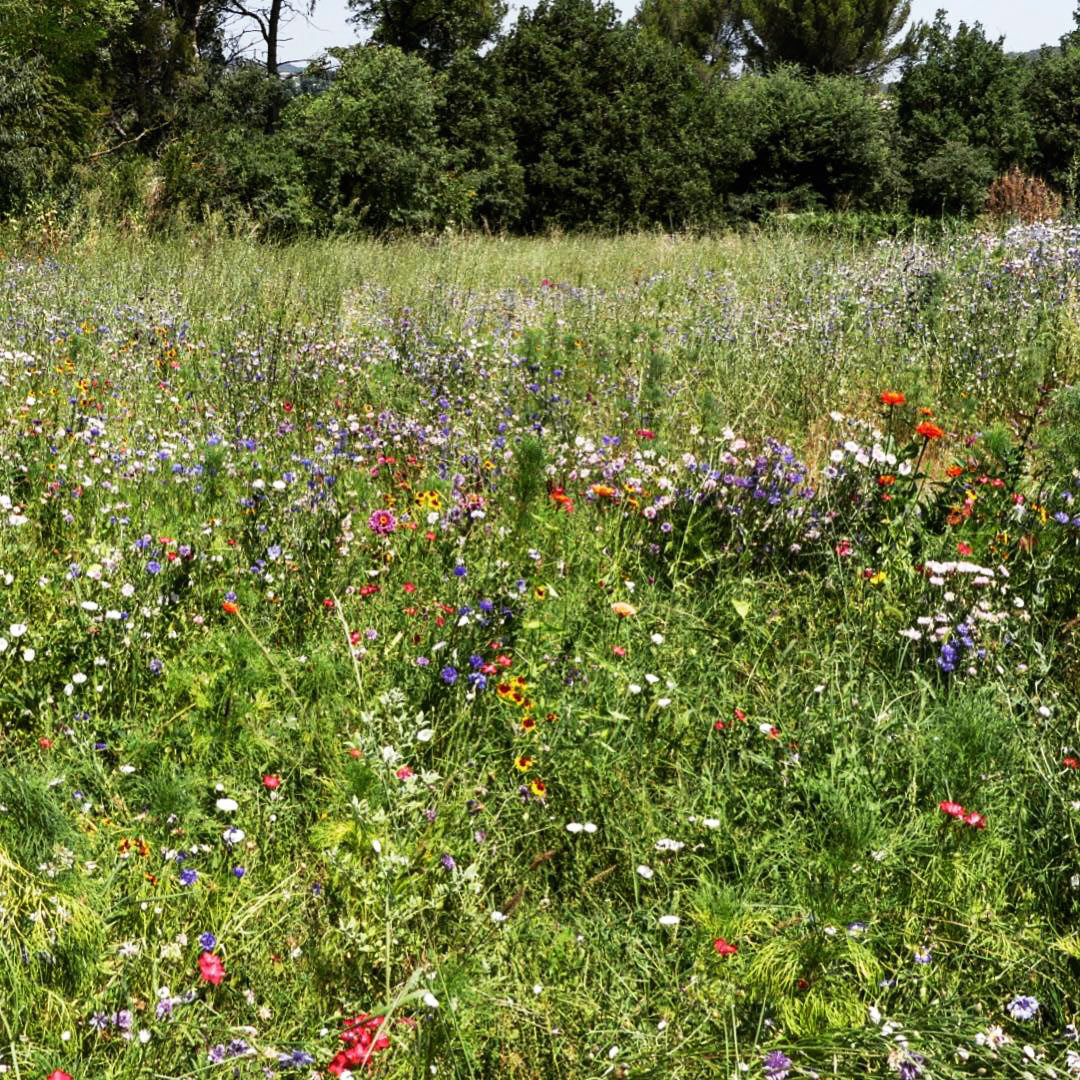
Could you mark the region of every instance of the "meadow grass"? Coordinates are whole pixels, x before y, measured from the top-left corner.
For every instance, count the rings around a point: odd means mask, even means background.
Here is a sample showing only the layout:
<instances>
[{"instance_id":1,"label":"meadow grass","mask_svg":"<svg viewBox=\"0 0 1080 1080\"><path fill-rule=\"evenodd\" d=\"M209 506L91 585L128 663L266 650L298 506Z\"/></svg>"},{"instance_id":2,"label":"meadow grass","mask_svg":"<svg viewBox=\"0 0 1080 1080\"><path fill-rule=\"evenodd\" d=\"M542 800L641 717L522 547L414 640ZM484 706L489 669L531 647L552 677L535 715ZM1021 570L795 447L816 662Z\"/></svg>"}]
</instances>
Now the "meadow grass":
<instances>
[{"instance_id":1,"label":"meadow grass","mask_svg":"<svg viewBox=\"0 0 1080 1080\"><path fill-rule=\"evenodd\" d=\"M0 1063L18 1077L192 1077L206 1074L563 1077L1080 1075L1076 1039L1080 799L1080 405L1077 235L1061 226L858 248L775 233L743 236L309 241L277 249L197 231L157 240L93 231L44 244L13 230L0 245Z\"/></svg>"}]
</instances>

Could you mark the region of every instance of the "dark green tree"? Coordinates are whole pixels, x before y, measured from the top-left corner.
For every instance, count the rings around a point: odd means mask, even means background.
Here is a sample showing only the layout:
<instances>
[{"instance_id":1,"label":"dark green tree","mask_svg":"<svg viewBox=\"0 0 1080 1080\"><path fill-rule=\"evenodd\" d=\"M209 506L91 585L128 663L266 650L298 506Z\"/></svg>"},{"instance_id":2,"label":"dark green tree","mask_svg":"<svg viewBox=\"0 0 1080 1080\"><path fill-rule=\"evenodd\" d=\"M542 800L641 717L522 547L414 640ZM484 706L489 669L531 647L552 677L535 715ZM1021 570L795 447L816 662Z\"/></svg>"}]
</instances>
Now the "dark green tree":
<instances>
[{"instance_id":1,"label":"dark green tree","mask_svg":"<svg viewBox=\"0 0 1080 1080\"><path fill-rule=\"evenodd\" d=\"M516 146L510 122L511 104L501 84L500 71L490 58L461 52L441 74L438 113L440 138L447 149L449 173L461 197L456 220L490 229L512 229L519 223L524 207L524 171L516 158Z\"/></svg>"},{"instance_id":2,"label":"dark green tree","mask_svg":"<svg viewBox=\"0 0 1080 1080\"><path fill-rule=\"evenodd\" d=\"M712 126L704 121L705 93L695 62L682 50L652 34L620 25L614 7L585 0L542 0L534 10L522 10L513 28L492 53L512 108L510 119L517 148L517 159L525 170L526 208L522 223L530 231L553 226L619 228L651 223L680 224L704 218L713 208L711 180L706 166L714 136Z\"/></svg>"},{"instance_id":3,"label":"dark green tree","mask_svg":"<svg viewBox=\"0 0 1080 1080\"><path fill-rule=\"evenodd\" d=\"M750 75L717 86L720 104L717 122L721 128L738 133L743 141L727 188L729 205L738 218L756 218L769 211L820 209L878 209L888 205L894 195L893 120L883 98L858 78L822 75L809 80L793 67L783 67L767 75Z\"/></svg>"},{"instance_id":4,"label":"dark green tree","mask_svg":"<svg viewBox=\"0 0 1080 1080\"><path fill-rule=\"evenodd\" d=\"M313 205L318 207L321 227L384 229L399 227L417 228L439 223L447 165L445 150L438 137L438 91L434 72L418 58L393 47L364 45L331 51L342 63L326 93L296 98L282 114L282 132L305 162L306 181Z\"/></svg>"},{"instance_id":5,"label":"dark green tree","mask_svg":"<svg viewBox=\"0 0 1080 1080\"><path fill-rule=\"evenodd\" d=\"M748 61L755 69L767 71L780 65L794 65L807 72L830 75L857 75L878 79L892 64L916 51L922 27L914 26L904 33L910 14L911 0L741 0L741 31Z\"/></svg>"},{"instance_id":6,"label":"dark green tree","mask_svg":"<svg viewBox=\"0 0 1080 1080\"><path fill-rule=\"evenodd\" d=\"M473 52L496 36L508 9L504 0L348 0L349 8L355 12L352 21L372 31L372 41L377 44L394 46L407 53L419 54L435 68L446 67L459 52Z\"/></svg>"},{"instance_id":7,"label":"dark green tree","mask_svg":"<svg viewBox=\"0 0 1080 1080\"><path fill-rule=\"evenodd\" d=\"M906 60L896 91L896 105L905 171L912 186L916 208L930 213L976 208L988 181L1013 165L1025 165L1035 145L1025 99L1025 60L1005 54L1002 40L988 41L980 24L960 24L954 36L943 12L939 12L917 57Z\"/></svg>"},{"instance_id":8,"label":"dark green tree","mask_svg":"<svg viewBox=\"0 0 1080 1080\"><path fill-rule=\"evenodd\" d=\"M726 69L730 66L737 45L739 25L738 12L738 0L642 0L633 20L635 25L664 39L686 50L700 61Z\"/></svg>"},{"instance_id":9,"label":"dark green tree","mask_svg":"<svg viewBox=\"0 0 1080 1080\"><path fill-rule=\"evenodd\" d=\"M1034 169L1054 184L1069 191L1074 203L1080 193L1080 72L1080 7L1075 14L1078 30L1062 37L1059 50L1044 48L1028 69L1025 97L1030 115L1036 148L1032 162Z\"/></svg>"}]
</instances>

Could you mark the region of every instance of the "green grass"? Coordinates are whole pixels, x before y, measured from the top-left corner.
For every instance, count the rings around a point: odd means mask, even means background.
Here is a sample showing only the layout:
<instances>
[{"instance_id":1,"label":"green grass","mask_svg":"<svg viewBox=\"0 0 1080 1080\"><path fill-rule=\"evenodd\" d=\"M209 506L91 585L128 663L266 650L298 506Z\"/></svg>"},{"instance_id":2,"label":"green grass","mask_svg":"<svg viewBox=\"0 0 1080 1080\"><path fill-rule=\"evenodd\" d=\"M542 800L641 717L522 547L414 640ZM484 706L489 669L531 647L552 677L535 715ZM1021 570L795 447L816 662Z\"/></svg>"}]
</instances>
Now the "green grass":
<instances>
[{"instance_id":1,"label":"green grass","mask_svg":"<svg viewBox=\"0 0 1080 1080\"><path fill-rule=\"evenodd\" d=\"M39 247L12 233L0 269L0 1027L0 1062L19 1076L126 1077L326 1073L345 1017L389 1014L373 1072L390 1077L717 1077L766 1075L764 1054L782 1050L799 1076L1066 1075L1080 961L1077 814L1080 557L1073 416L1079 327L1068 235L989 237L861 248L789 236L314 241L276 249L197 232L160 240L93 232ZM200 935L211 932L227 974L217 987L199 979ZM926 566L960 558L994 570L982 585L963 572ZM986 815L985 829L948 819L943 799ZM1025 1022L1006 1010L1018 994L1038 998L1039 1013ZM923 406L946 433L940 440L914 436ZM992 1050L974 1037L999 1023L1012 1040ZM368 525L379 508L397 521L385 536ZM278 1059L296 1050L314 1061L293 1072ZM951 673L937 662L950 642L962 655ZM903 390L907 404L884 409L883 389ZM970 622L983 656L959 646Z\"/></svg>"}]
</instances>

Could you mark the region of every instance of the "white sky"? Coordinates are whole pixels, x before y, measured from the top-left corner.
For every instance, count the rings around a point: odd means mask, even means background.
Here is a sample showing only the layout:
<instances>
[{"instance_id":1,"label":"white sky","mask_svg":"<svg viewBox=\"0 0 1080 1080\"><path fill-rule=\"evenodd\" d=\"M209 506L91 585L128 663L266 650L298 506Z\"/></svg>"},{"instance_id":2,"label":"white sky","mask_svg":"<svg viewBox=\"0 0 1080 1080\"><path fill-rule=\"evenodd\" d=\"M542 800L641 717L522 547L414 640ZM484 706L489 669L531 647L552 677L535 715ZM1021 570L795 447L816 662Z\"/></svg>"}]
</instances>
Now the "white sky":
<instances>
[{"instance_id":1,"label":"white sky","mask_svg":"<svg viewBox=\"0 0 1080 1080\"><path fill-rule=\"evenodd\" d=\"M1005 37L1006 48L1011 51L1026 51L1044 44L1055 44L1062 35L1074 28L1072 15L1076 0L912 0L912 18L932 21L937 8L944 8L953 28L961 21L972 23L980 20L990 38ZM283 35L291 38L280 50L283 61L307 60L330 46L353 44L358 38L356 28L347 22L348 10L345 0L318 0L315 13L308 25L303 18L297 18ZM625 18L632 15L638 0L616 0L616 5Z\"/></svg>"}]
</instances>

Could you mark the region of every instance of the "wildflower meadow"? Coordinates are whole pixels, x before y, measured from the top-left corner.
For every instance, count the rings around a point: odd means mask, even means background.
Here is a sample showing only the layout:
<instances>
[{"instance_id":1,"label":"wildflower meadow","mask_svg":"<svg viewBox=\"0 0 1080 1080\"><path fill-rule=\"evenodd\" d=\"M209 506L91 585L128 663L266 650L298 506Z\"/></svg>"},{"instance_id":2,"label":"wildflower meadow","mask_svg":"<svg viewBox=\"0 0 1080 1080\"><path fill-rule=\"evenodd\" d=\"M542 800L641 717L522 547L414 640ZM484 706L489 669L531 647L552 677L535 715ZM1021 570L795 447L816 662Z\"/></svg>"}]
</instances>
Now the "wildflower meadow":
<instances>
[{"instance_id":1,"label":"wildflower meadow","mask_svg":"<svg viewBox=\"0 0 1080 1080\"><path fill-rule=\"evenodd\" d=\"M706 1078L1080 1077L1080 229L1064 224L856 244L770 232L722 238L311 240L276 248L188 229L152 240L110 233L5 239L0 264L0 1070L19 1080L233 1077Z\"/></svg>"}]
</instances>

